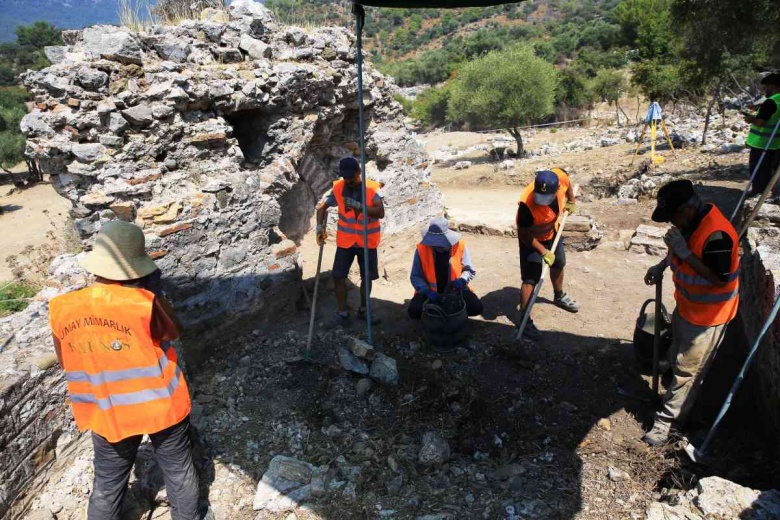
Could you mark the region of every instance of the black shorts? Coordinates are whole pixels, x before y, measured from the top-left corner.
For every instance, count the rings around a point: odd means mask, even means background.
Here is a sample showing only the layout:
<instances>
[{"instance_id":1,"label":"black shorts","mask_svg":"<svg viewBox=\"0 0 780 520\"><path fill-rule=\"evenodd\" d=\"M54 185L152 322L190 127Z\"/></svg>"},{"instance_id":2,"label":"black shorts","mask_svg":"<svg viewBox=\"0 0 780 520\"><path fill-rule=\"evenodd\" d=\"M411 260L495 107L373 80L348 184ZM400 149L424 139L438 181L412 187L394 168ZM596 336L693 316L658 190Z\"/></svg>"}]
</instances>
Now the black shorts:
<instances>
[{"instance_id":1,"label":"black shorts","mask_svg":"<svg viewBox=\"0 0 780 520\"><path fill-rule=\"evenodd\" d=\"M332 278L347 278L353 262L356 256L359 264L361 279L365 279L364 272L364 249L360 247L342 248L338 247L336 253L332 273ZM379 278L378 269L378 258L376 249L369 249L368 254L369 268L371 280L375 280Z\"/></svg>"},{"instance_id":2,"label":"black shorts","mask_svg":"<svg viewBox=\"0 0 780 520\"><path fill-rule=\"evenodd\" d=\"M525 244L520 241L520 264L522 283L534 285L540 280L543 262L542 255L531 246ZM555 261L551 267L554 269L563 269L566 264L564 248L564 241L562 237L555 251ZM549 249L552 245L554 241L554 236L553 239L546 241L541 241L542 245Z\"/></svg>"}]
</instances>

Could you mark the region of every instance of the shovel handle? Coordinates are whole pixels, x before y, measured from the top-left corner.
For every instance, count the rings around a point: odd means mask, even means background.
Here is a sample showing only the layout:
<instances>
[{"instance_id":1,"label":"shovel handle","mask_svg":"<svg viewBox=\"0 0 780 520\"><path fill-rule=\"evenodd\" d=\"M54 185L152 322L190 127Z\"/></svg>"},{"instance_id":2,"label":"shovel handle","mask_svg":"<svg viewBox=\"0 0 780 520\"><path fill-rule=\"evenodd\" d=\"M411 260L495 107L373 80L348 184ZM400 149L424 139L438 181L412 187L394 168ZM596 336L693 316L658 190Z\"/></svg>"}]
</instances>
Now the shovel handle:
<instances>
[{"instance_id":1,"label":"shovel handle","mask_svg":"<svg viewBox=\"0 0 780 520\"><path fill-rule=\"evenodd\" d=\"M319 247L318 257L314 288L311 304L311 311L309 327L306 348L304 355L304 359L308 362L310 358L311 347L316 311L316 305L322 260L323 255L324 241Z\"/></svg>"},{"instance_id":2,"label":"shovel handle","mask_svg":"<svg viewBox=\"0 0 780 520\"><path fill-rule=\"evenodd\" d=\"M661 330L663 306L662 302L663 298L663 289L662 278L659 278L656 284L654 332L653 353L652 378L652 383L653 403L658 402L659 398L658 389L659 391L659 371L661 340Z\"/></svg>"}]
</instances>

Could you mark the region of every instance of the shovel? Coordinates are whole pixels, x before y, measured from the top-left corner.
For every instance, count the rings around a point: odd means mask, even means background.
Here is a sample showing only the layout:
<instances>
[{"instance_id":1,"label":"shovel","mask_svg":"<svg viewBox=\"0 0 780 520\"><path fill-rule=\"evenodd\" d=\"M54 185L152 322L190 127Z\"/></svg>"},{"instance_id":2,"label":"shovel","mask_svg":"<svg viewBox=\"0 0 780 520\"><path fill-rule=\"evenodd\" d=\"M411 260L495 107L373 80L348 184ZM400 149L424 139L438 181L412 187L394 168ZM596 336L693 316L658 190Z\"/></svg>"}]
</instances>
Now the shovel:
<instances>
[{"instance_id":1,"label":"shovel","mask_svg":"<svg viewBox=\"0 0 780 520\"><path fill-rule=\"evenodd\" d=\"M310 306L311 310L309 326L306 346L303 357L297 356L286 360L287 363L296 363L300 362L321 364L322 365L327 366L329 364L311 360L311 345L313 337L313 333L316 313L316 305L321 268L324 245L324 241L319 247L317 267L316 271L314 289Z\"/></svg>"}]
</instances>

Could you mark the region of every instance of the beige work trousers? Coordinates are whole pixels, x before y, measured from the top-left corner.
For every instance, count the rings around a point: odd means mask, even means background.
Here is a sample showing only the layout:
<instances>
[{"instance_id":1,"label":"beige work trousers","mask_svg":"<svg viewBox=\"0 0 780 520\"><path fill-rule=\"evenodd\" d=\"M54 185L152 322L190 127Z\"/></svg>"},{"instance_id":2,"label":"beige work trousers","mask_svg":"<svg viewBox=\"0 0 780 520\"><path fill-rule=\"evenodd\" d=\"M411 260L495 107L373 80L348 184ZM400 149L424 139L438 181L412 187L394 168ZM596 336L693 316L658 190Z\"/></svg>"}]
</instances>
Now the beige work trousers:
<instances>
[{"instance_id":1,"label":"beige work trousers","mask_svg":"<svg viewBox=\"0 0 780 520\"><path fill-rule=\"evenodd\" d=\"M684 421L690 411L699 390L715 356L718 347L724 337L727 324L708 327L695 325L684 319L675 311L672 318L672 327L673 341L668 354L669 360L672 365L673 375L673 381L667 389L662 407L656 418L667 422L676 421Z\"/></svg>"}]
</instances>

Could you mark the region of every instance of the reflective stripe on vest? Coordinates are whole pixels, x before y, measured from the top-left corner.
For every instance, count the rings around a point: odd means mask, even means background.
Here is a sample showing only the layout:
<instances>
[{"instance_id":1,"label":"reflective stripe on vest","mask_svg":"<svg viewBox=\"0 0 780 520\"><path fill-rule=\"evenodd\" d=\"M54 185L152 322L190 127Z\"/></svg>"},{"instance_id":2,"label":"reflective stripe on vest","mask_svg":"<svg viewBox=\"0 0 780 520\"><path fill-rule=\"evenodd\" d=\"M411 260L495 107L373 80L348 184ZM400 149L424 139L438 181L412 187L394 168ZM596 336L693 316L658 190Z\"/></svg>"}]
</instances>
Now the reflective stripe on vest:
<instances>
[{"instance_id":1,"label":"reflective stripe on vest","mask_svg":"<svg viewBox=\"0 0 780 520\"><path fill-rule=\"evenodd\" d=\"M333 194L338 206L337 246L341 248L364 247L363 227L365 214L363 211L358 217L355 211L345 206L343 193L346 182L342 179L333 182ZM380 220L368 217L368 245L369 249L375 249L379 246L381 237L381 227ZM380 184L376 181L366 180L366 207L374 206L374 199L380 188Z\"/></svg>"},{"instance_id":2,"label":"reflective stripe on vest","mask_svg":"<svg viewBox=\"0 0 780 520\"><path fill-rule=\"evenodd\" d=\"M146 290L114 284L96 284L87 288L54 298L49 303L51 328L59 342L72 411L78 427L82 430L91 430L113 443L134 435L155 433L180 422L190 413L191 405L188 389L174 350L151 337L151 325L154 295Z\"/></svg>"},{"instance_id":3,"label":"reflective stripe on vest","mask_svg":"<svg viewBox=\"0 0 780 520\"><path fill-rule=\"evenodd\" d=\"M431 290L438 291L438 287L435 267L434 252L434 248L422 244L418 244L417 249L421 264L423 275ZM451 247L450 254L450 272L449 281L453 281L460 277L462 273L462 260L465 249L465 240L460 240L456 245Z\"/></svg>"},{"instance_id":4,"label":"reflective stripe on vest","mask_svg":"<svg viewBox=\"0 0 780 520\"><path fill-rule=\"evenodd\" d=\"M528 230L534 238L540 241L547 241L553 239L559 226L558 219L560 212L564 209L569 182L568 175L562 170L558 168L551 169L559 178L559 186L556 196L558 204L559 212L553 211L550 206L541 206L536 204L533 199L534 191L534 184L533 182L525 188L520 198L519 202L523 203L530 209L533 219L533 225Z\"/></svg>"},{"instance_id":5,"label":"reflective stripe on vest","mask_svg":"<svg viewBox=\"0 0 780 520\"><path fill-rule=\"evenodd\" d=\"M706 241L712 234L719 231L728 234L732 241L731 264L728 280L724 286L719 286L707 280L696 272L691 265L673 255L670 266L673 272L673 278L676 290L675 297L677 304L677 312L687 321L695 325L708 327L725 324L735 317L739 301L739 260L738 237L733 227L716 206L710 204L710 210L704 217L687 242L691 253L701 260Z\"/></svg>"},{"instance_id":6,"label":"reflective stripe on vest","mask_svg":"<svg viewBox=\"0 0 780 520\"><path fill-rule=\"evenodd\" d=\"M768 97L775 101L777 109L768 121L763 126L751 125L750 131L746 140L746 144L753 148L762 150L765 149L775 150L780 149L780 127L770 142L770 138L780 118L780 93Z\"/></svg>"}]
</instances>

